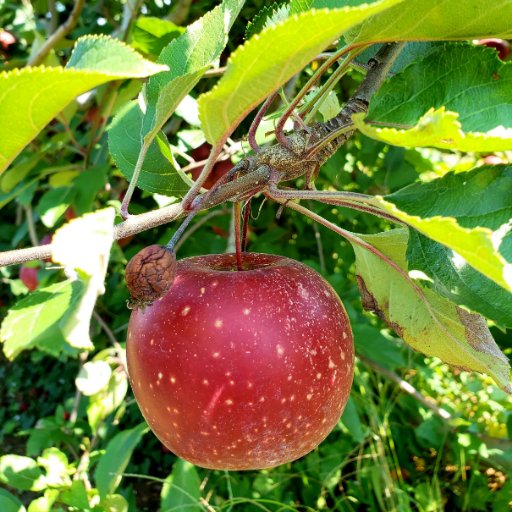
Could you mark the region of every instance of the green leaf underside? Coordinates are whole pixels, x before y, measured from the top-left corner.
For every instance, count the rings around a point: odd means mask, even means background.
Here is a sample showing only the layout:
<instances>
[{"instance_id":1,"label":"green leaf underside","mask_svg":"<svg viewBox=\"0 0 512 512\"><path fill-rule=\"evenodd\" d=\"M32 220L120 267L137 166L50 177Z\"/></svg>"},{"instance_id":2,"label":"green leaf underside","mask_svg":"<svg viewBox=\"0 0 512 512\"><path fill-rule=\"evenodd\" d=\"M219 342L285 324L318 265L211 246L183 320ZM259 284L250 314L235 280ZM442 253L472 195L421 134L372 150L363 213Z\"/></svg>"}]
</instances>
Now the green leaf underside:
<instances>
[{"instance_id":1,"label":"green leaf underside","mask_svg":"<svg viewBox=\"0 0 512 512\"><path fill-rule=\"evenodd\" d=\"M3 349L5 356L12 361L21 351L36 347L41 350L52 355L58 355L66 343L62 328L70 314L79 302L84 290L83 284L78 281L72 282L68 280L33 292L14 305L9 311L1 326L0 337L3 343Z\"/></svg>"},{"instance_id":2,"label":"green leaf underside","mask_svg":"<svg viewBox=\"0 0 512 512\"><path fill-rule=\"evenodd\" d=\"M384 0L368 5L329 10L308 11L291 17L281 23L269 27L248 41L231 55L226 71L216 87L211 91L201 96L199 100L200 119L207 140L211 143L216 143L229 135L243 118L259 103L300 70L320 52L345 31L370 16L379 13L393 5L400 3L400 0Z\"/></svg>"},{"instance_id":3,"label":"green leaf underside","mask_svg":"<svg viewBox=\"0 0 512 512\"><path fill-rule=\"evenodd\" d=\"M95 471L95 479L98 490L102 499L115 491L122 479L122 474L127 466L134 449L140 441L143 435L149 430L146 424L143 423L132 429L123 431L114 436L108 444L105 453L101 458Z\"/></svg>"},{"instance_id":4,"label":"green leaf underside","mask_svg":"<svg viewBox=\"0 0 512 512\"><path fill-rule=\"evenodd\" d=\"M395 146L410 147L431 147L470 152L482 152L486 153L512 150L512 129L500 127L486 133L464 132L458 119L460 114L453 112L446 112L445 107L436 110L431 109L412 127L407 129L387 128L381 128L368 124L364 121L366 114L360 113L353 116L354 125L366 136Z\"/></svg>"},{"instance_id":5,"label":"green leaf underside","mask_svg":"<svg viewBox=\"0 0 512 512\"><path fill-rule=\"evenodd\" d=\"M443 44L428 54L423 60L414 63L389 79L372 99L367 118L369 123L392 124L412 128L408 130L390 130L385 132L388 136L407 137L409 145L433 145L444 148L471 151L491 151L511 148L512 126L512 64L502 62L494 49L466 44ZM460 133L460 129L474 133ZM426 137L426 142L422 144L422 137ZM428 111L425 118L417 122ZM457 120L453 112L459 115ZM431 144L438 138L437 144Z\"/></svg>"},{"instance_id":6,"label":"green leaf underside","mask_svg":"<svg viewBox=\"0 0 512 512\"><path fill-rule=\"evenodd\" d=\"M512 391L509 380L510 368L508 361L491 336L484 318L479 315L468 312L430 289L422 288L421 296L413 287L410 280L406 279L383 260L362 247L354 244L356 256L356 269L364 308L374 312L407 343L416 350L431 356L435 356L449 364L466 370L484 373L492 377L504 390ZM375 235L360 235L364 240L372 245L398 265L401 269L406 269L406 250L408 238L408 231L402 228Z\"/></svg>"},{"instance_id":7,"label":"green leaf underside","mask_svg":"<svg viewBox=\"0 0 512 512\"><path fill-rule=\"evenodd\" d=\"M130 180L140 152L143 115L136 101L132 102L119 112L112 122L109 132L109 149L116 165L127 179ZM189 188L183 181L171 162L162 152L162 148L166 143L163 139L160 145L158 139L152 142L146 155L138 182L138 187L150 193L183 196Z\"/></svg>"},{"instance_id":8,"label":"green leaf underside","mask_svg":"<svg viewBox=\"0 0 512 512\"><path fill-rule=\"evenodd\" d=\"M113 208L105 208L75 219L57 230L52 239L52 261L62 264L69 270L73 269L84 284L84 291L74 309L69 315L62 329L67 341L71 346L84 350L91 350L94 346L90 338L90 321L96 300L99 295L104 293L104 283L113 237L113 231L115 212Z\"/></svg>"},{"instance_id":9,"label":"green leaf underside","mask_svg":"<svg viewBox=\"0 0 512 512\"><path fill-rule=\"evenodd\" d=\"M478 271L508 291L512 291L512 206L512 166L497 165L481 167L465 173L450 173L429 183L415 183L388 196L376 198L376 202L387 211L428 237L452 249Z\"/></svg>"},{"instance_id":10,"label":"green leaf underside","mask_svg":"<svg viewBox=\"0 0 512 512\"><path fill-rule=\"evenodd\" d=\"M454 302L486 317L502 327L512 327L512 295L469 265L450 249L426 237L414 230L411 230L408 244L407 255L409 271L418 270L430 278L432 282L426 280L421 283L433 288L436 292Z\"/></svg>"},{"instance_id":11,"label":"green leaf underside","mask_svg":"<svg viewBox=\"0 0 512 512\"><path fill-rule=\"evenodd\" d=\"M512 0L502 0L498 2L484 2L480 0L410 0L405 1L366 21L351 34L351 44L370 41L429 40L451 40L472 39L488 37L495 37L507 39L512 37Z\"/></svg>"},{"instance_id":12,"label":"green leaf underside","mask_svg":"<svg viewBox=\"0 0 512 512\"><path fill-rule=\"evenodd\" d=\"M67 68L57 67L47 68L41 67L18 69L0 75L0 119L5 120L0 129L0 171L4 170L27 144L69 103L80 94L109 81L125 78L141 78L160 72L167 67L145 60L122 42L103 36L87 36L78 40Z\"/></svg>"}]
</instances>

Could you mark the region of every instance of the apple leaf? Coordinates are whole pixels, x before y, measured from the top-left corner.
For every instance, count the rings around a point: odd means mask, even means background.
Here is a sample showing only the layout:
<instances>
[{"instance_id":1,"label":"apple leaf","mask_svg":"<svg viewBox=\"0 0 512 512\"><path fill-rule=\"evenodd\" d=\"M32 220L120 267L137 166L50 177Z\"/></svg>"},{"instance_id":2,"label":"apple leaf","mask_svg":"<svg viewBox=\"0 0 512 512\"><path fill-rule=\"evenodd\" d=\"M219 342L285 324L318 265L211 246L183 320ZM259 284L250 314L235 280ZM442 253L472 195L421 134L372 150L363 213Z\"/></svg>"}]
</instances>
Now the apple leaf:
<instances>
[{"instance_id":1,"label":"apple leaf","mask_svg":"<svg viewBox=\"0 0 512 512\"><path fill-rule=\"evenodd\" d=\"M116 115L110 126L108 139L110 152L116 164L128 181L131 179L141 148L141 136L143 119L144 115L141 111L137 102L131 102ZM151 143L143 163L142 170L138 182L138 187L148 192L169 195L182 196L189 188L182 180L173 163L172 154L163 135L159 135Z\"/></svg>"},{"instance_id":2,"label":"apple leaf","mask_svg":"<svg viewBox=\"0 0 512 512\"><path fill-rule=\"evenodd\" d=\"M421 60L413 63L387 81L372 99L366 121L380 126L362 126L361 116L356 118L359 128L366 134L397 145L414 146L430 146L467 151L496 151L512 149L512 64L502 62L495 51L489 48L467 44L454 43L440 45L430 52ZM382 128L385 124L411 128L406 129Z\"/></svg>"},{"instance_id":3,"label":"apple leaf","mask_svg":"<svg viewBox=\"0 0 512 512\"><path fill-rule=\"evenodd\" d=\"M438 293L454 302L486 317L502 327L512 327L512 294L477 271L454 251L426 237L415 230L411 230L408 244L407 255L409 271L416 270L420 272L417 279L422 279L422 284L431 287Z\"/></svg>"},{"instance_id":4,"label":"apple leaf","mask_svg":"<svg viewBox=\"0 0 512 512\"><path fill-rule=\"evenodd\" d=\"M32 292L13 306L2 323L0 331L0 337L3 343L3 351L6 357L11 360L18 356L21 351L35 347L44 352L57 356L61 351L66 349L66 341L63 328L72 312L81 300L84 292L83 282L67 280Z\"/></svg>"},{"instance_id":5,"label":"apple leaf","mask_svg":"<svg viewBox=\"0 0 512 512\"><path fill-rule=\"evenodd\" d=\"M408 344L415 349L430 356L435 356L450 365L470 371L477 371L491 376L499 386L508 392L512 392L510 381L510 364L495 342L483 317L465 310L428 288L415 288L412 280L405 277L385 261L365 248L353 243L356 256L356 271L364 308L375 313ZM406 252L408 237L408 229L402 228L374 235L358 235L374 247L402 269L407 271Z\"/></svg>"},{"instance_id":6,"label":"apple leaf","mask_svg":"<svg viewBox=\"0 0 512 512\"><path fill-rule=\"evenodd\" d=\"M0 509L4 512L26 512L26 509L18 498L4 489L0 489Z\"/></svg>"},{"instance_id":7,"label":"apple leaf","mask_svg":"<svg viewBox=\"0 0 512 512\"><path fill-rule=\"evenodd\" d=\"M95 472L95 477L96 485L102 499L114 492L120 483L122 478L122 474L128 464L132 453L144 434L149 430L145 422L136 427L116 434L109 442L106 449L97 466Z\"/></svg>"},{"instance_id":8,"label":"apple leaf","mask_svg":"<svg viewBox=\"0 0 512 512\"><path fill-rule=\"evenodd\" d=\"M451 172L429 183L414 183L388 196L375 198L376 203L390 213L428 237L451 249L463 258L470 265L508 291L512 291L512 188L512 166L498 165L496 166L484 166L467 172L457 173Z\"/></svg>"},{"instance_id":9,"label":"apple leaf","mask_svg":"<svg viewBox=\"0 0 512 512\"><path fill-rule=\"evenodd\" d=\"M472 152L482 152L487 153L501 151L512 150L512 128L497 127L485 133L477 132L464 132L459 121L459 114L455 112L447 112L444 106L436 110L430 109L413 127L405 129L390 128L386 127L382 128L374 126L365 122L366 113L353 114L354 125L366 136L395 146L412 147L434 147L453 150Z\"/></svg>"},{"instance_id":10,"label":"apple leaf","mask_svg":"<svg viewBox=\"0 0 512 512\"><path fill-rule=\"evenodd\" d=\"M16 69L0 74L0 119L6 120L0 128L0 171L4 170L27 144L69 103L80 94L109 81L127 78L142 78L166 70L167 66L145 60L128 46L117 40L104 36L86 36L78 40L67 67L39 67Z\"/></svg>"},{"instance_id":11,"label":"apple leaf","mask_svg":"<svg viewBox=\"0 0 512 512\"><path fill-rule=\"evenodd\" d=\"M406 0L382 13L367 20L349 35L351 44L373 41L438 40L474 39L488 37L496 37L507 39L512 38L512 26L510 22L512 15L512 0L503 0L491 3L477 0L410 0Z\"/></svg>"},{"instance_id":12,"label":"apple leaf","mask_svg":"<svg viewBox=\"0 0 512 512\"><path fill-rule=\"evenodd\" d=\"M44 475L34 459L24 456L12 454L8 454L0 457L0 482L16 489L23 490L40 491L45 488L46 484Z\"/></svg>"},{"instance_id":13,"label":"apple leaf","mask_svg":"<svg viewBox=\"0 0 512 512\"><path fill-rule=\"evenodd\" d=\"M203 130L208 141L213 144L228 136L252 109L300 70L318 54L345 31L373 15L380 13L391 6L402 2L404 0L382 0L375 3L337 9L310 10L290 17L282 22L267 28L233 52L228 62L226 71L215 88L199 97L199 109Z\"/></svg>"},{"instance_id":14,"label":"apple leaf","mask_svg":"<svg viewBox=\"0 0 512 512\"><path fill-rule=\"evenodd\" d=\"M171 474L167 477L162 487L161 494L161 510L177 510L182 509L192 511L199 511L203 509L200 503L201 491L200 489L201 481L194 465L181 459L178 459L174 462Z\"/></svg>"},{"instance_id":15,"label":"apple leaf","mask_svg":"<svg viewBox=\"0 0 512 512\"><path fill-rule=\"evenodd\" d=\"M66 339L73 347L87 350L94 348L89 335L89 326L97 296L104 293L104 281L109 258L110 249L113 239L113 229L115 213L113 208L108 208L72 220L57 231L52 240L52 261L63 264L68 274L72 274L83 282L85 287L84 292L79 303L62 327Z\"/></svg>"},{"instance_id":16,"label":"apple leaf","mask_svg":"<svg viewBox=\"0 0 512 512\"><path fill-rule=\"evenodd\" d=\"M168 71L150 79L143 91L144 112L134 107L126 109L117 116L109 133L109 148L117 163L125 176L130 180L136 163L143 148L149 148L137 183L139 187L153 193L181 196L187 189L172 165L172 156L165 137L161 136L158 141L160 130L177 108L180 103L214 62L219 58L227 42L229 31L244 2L243 0L224 0L221 4L187 27L186 31L164 48L159 57L158 62L168 67ZM127 146L125 138L128 129L131 143ZM128 126L124 126L127 115L129 120ZM145 162L149 157L150 163Z\"/></svg>"}]
</instances>

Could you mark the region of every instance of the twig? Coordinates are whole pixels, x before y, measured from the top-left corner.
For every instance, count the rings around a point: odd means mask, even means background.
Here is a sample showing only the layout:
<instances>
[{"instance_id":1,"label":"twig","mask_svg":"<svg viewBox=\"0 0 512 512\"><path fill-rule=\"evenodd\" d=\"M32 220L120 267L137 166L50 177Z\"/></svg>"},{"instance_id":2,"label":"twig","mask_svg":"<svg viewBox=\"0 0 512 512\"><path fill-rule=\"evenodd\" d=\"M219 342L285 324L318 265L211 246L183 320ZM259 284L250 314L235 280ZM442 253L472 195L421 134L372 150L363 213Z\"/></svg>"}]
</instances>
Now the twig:
<instances>
[{"instance_id":1,"label":"twig","mask_svg":"<svg viewBox=\"0 0 512 512\"><path fill-rule=\"evenodd\" d=\"M229 212L226 208L214 210L208 213L195 222L181 237L179 241L175 244L174 249L176 253L184 243L190 236L213 218L220 215L224 215Z\"/></svg>"},{"instance_id":2,"label":"twig","mask_svg":"<svg viewBox=\"0 0 512 512\"><path fill-rule=\"evenodd\" d=\"M25 206L24 208L29 235L31 242L33 246L38 246L39 242L36 231L31 207L29 206Z\"/></svg>"},{"instance_id":3,"label":"twig","mask_svg":"<svg viewBox=\"0 0 512 512\"><path fill-rule=\"evenodd\" d=\"M78 21L79 16L85 4L85 0L76 0L72 11L69 17L64 24L60 26L58 30L53 33L40 49L26 64L30 66L36 66L41 64L52 49L74 28Z\"/></svg>"}]
</instances>

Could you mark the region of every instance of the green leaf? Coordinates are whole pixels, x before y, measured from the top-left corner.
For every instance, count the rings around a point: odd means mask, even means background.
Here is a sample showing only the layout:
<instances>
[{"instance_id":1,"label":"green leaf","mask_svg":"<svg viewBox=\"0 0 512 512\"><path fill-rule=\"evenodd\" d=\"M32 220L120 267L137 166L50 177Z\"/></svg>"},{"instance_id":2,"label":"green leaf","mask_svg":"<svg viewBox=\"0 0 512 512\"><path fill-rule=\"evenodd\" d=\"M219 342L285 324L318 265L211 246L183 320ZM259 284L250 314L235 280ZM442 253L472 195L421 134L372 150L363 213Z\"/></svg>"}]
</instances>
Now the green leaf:
<instances>
[{"instance_id":1,"label":"green leaf","mask_svg":"<svg viewBox=\"0 0 512 512\"><path fill-rule=\"evenodd\" d=\"M143 115L137 102L131 102L117 114L111 124L109 131L109 149L116 164L128 181L131 178L140 153ZM144 160L142 171L137 184L142 189L151 193L158 193L173 196L181 196L185 194L189 187L185 184L174 166L172 156L163 133L152 142Z\"/></svg>"},{"instance_id":2,"label":"green leaf","mask_svg":"<svg viewBox=\"0 0 512 512\"><path fill-rule=\"evenodd\" d=\"M64 214L73 201L73 199L76 193L75 189L71 187L60 187L51 189L42 196L36 208L36 212L40 215L43 223L46 227L53 228L58 221Z\"/></svg>"},{"instance_id":3,"label":"green leaf","mask_svg":"<svg viewBox=\"0 0 512 512\"><path fill-rule=\"evenodd\" d=\"M133 28L131 45L137 50L152 56L158 56L164 47L168 45L173 40L177 38L185 29L176 25L170 21L154 17L142 17L137 19Z\"/></svg>"},{"instance_id":4,"label":"green leaf","mask_svg":"<svg viewBox=\"0 0 512 512\"><path fill-rule=\"evenodd\" d=\"M385 197L376 198L376 202L387 211L428 237L450 248L462 257L461 265L466 261L477 270L507 290L512 291L512 225L510 221L512 217L512 166L483 166L466 173L450 173L429 183L415 183Z\"/></svg>"},{"instance_id":5,"label":"green leaf","mask_svg":"<svg viewBox=\"0 0 512 512\"><path fill-rule=\"evenodd\" d=\"M355 323L353 326L354 342L357 353L373 360L378 353L378 363L383 366L391 370L395 370L406 366L406 361L396 341L388 335L387 337L377 328L367 324L359 323Z\"/></svg>"},{"instance_id":6,"label":"green leaf","mask_svg":"<svg viewBox=\"0 0 512 512\"><path fill-rule=\"evenodd\" d=\"M103 501L108 495L112 495L121 482L123 472L128 464L134 449L140 441L143 435L149 430L146 424L144 422L135 428L118 433L110 440L105 451L98 464L94 474L96 485Z\"/></svg>"},{"instance_id":7,"label":"green leaf","mask_svg":"<svg viewBox=\"0 0 512 512\"><path fill-rule=\"evenodd\" d=\"M42 67L16 69L9 72L0 74L0 119L9 120L0 127L0 171L4 170L17 155L43 128L53 118L74 98L90 89L109 81L125 78L142 78L166 70L167 66L146 61L129 47L117 40L102 36L87 36L78 40L67 68L57 67L46 68Z\"/></svg>"},{"instance_id":8,"label":"green leaf","mask_svg":"<svg viewBox=\"0 0 512 512\"><path fill-rule=\"evenodd\" d=\"M407 0L368 20L351 33L351 44L372 41L439 40L473 39L487 37L496 37L507 39L512 37L512 26L509 21L512 16L512 0L504 0L492 3L484 3L480 0L424 0Z\"/></svg>"},{"instance_id":9,"label":"green leaf","mask_svg":"<svg viewBox=\"0 0 512 512\"><path fill-rule=\"evenodd\" d=\"M452 250L428 238L414 230L411 230L407 253L409 271L415 270L422 273L418 278L426 277L421 282L426 286L430 286L438 293L459 305L463 306L488 318L501 327L512 327L512 294L478 272Z\"/></svg>"},{"instance_id":10,"label":"green leaf","mask_svg":"<svg viewBox=\"0 0 512 512\"><path fill-rule=\"evenodd\" d=\"M429 289L420 288L420 293L413 285L413 281L406 278L381 258L357 244L353 244L356 257L356 270L364 308L375 313L407 343L416 350L431 356L436 356L448 364L467 370L484 373L492 377L500 387L508 391L512 391L509 379L510 367L507 359L493 340L483 317L466 311ZM358 235L407 272L406 255L408 231L402 228L374 235Z\"/></svg>"},{"instance_id":11,"label":"green leaf","mask_svg":"<svg viewBox=\"0 0 512 512\"><path fill-rule=\"evenodd\" d=\"M245 33L245 37L247 40L264 29L288 18L290 14L290 5L286 4L279 4L276 2L265 5L262 8L247 25Z\"/></svg>"},{"instance_id":12,"label":"green leaf","mask_svg":"<svg viewBox=\"0 0 512 512\"><path fill-rule=\"evenodd\" d=\"M74 468L70 466L66 455L56 447L45 449L41 456L37 460L38 464L45 469L46 473L45 478L45 483L47 487L67 487L71 486L71 480L69 475L74 472Z\"/></svg>"},{"instance_id":13,"label":"green leaf","mask_svg":"<svg viewBox=\"0 0 512 512\"><path fill-rule=\"evenodd\" d=\"M512 148L512 64L502 62L493 49L465 44L445 44L437 47L422 60L414 63L389 79L372 99L367 119L368 123L388 124L411 127L403 130L374 127L362 127L370 136L377 135L387 142L410 146L423 146L432 145L443 148L470 151L489 151L506 150Z\"/></svg>"},{"instance_id":14,"label":"green leaf","mask_svg":"<svg viewBox=\"0 0 512 512\"><path fill-rule=\"evenodd\" d=\"M80 370L75 380L76 386L81 393L86 396L90 396L99 392L108 385L112 374L111 366L105 361L99 361L90 361L84 364Z\"/></svg>"},{"instance_id":15,"label":"green leaf","mask_svg":"<svg viewBox=\"0 0 512 512\"><path fill-rule=\"evenodd\" d=\"M212 145L228 136L246 115L264 99L299 71L320 52L349 28L403 0L382 0L369 5L367 4L358 7L329 10L309 11L291 17L279 24L265 29L256 37L251 39L231 54L226 71L214 89L200 97L199 102L200 117L206 138Z\"/></svg>"},{"instance_id":16,"label":"green leaf","mask_svg":"<svg viewBox=\"0 0 512 512\"><path fill-rule=\"evenodd\" d=\"M87 350L93 347L89 333L90 320L97 297L104 292L104 283L111 245L113 240L113 229L115 213L113 208L107 208L75 219L57 230L52 240L52 260L62 264L70 271L74 272L85 284L84 292L78 305L62 327L67 340L73 347Z\"/></svg>"},{"instance_id":17,"label":"green leaf","mask_svg":"<svg viewBox=\"0 0 512 512\"><path fill-rule=\"evenodd\" d=\"M199 512L203 510L200 500L201 493L200 488L201 481L194 465L181 459L177 459L173 466L172 472L166 479L161 492L161 503L160 512L165 512L175 510L185 510L191 512Z\"/></svg>"},{"instance_id":18,"label":"green leaf","mask_svg":"<svg viewBox=\"0 0 512 512\"><path fill-rule=\"evenodd\" d=\"M3 512L27 512L21 501L16 497L7 491L0 488L0 509Z\"/></svg>"},{"instance_id":19,"label":"green leaf","mask_svg":"<svg viewBox=\"0 0 512 512\"><path fill-rule=\"evenodd\" d=\"M38 491L44 489L45 485L45 480L42 472L33 458L10 454L0 457L0 482L16 489Z\"/></svg>"},{"instance_id":20,"label":"green leaf","mask_svg":"<svg viewBox=\"0 0 512 512\"><path fill-rule=\"evenodd\" d=\"M83 294L85 288L81 282L67 280L33 292L14 305L9 311L1 326L0 337L3 343L3 349L5 356L12 361L21 351L36 347L41 350L56 356L65 348L66 340L62 328L71 313L75 309Z\"/></svg>"},{"instance_id":21,"label":"green leaf","mask_svg":"<svg viewBox=\"0 0 512 512\"><path fill-rule=\"evenodd\" d=\"M88 510L90 506L84 482L81 480L74 480L71 485L69 489L63 490L60 495L60 500L65 504L75 508L79 510Z\"/></svg>"},{"instance_id":22,"label":"green leaf","mask_svg":"<svg viewBox=\"0 0 512 512\"><path fill-rule=\"evenodd\" d=\"M397 146L410 147L434 147L453 150L472 152L482 152L487 153L512 150L512 129L500 127L486 133L476 132L464 132L459 121L459 114L455 112L446 112L445 107L436 110L431 109L412 127L407 129L381 128L365 123L365 113L353 114L353 120L355 125L364 135L383 142Z\"/></svg>"},{"instance_id":23,"label":"green leaf","mask_svg":"<svg viewBox=\"0 0 512 512\"><path fill-rule=\"evenodd\" d=\"M204 73L221 54L227 42L229 30L243 5L244 0L224 0L221 4L188 27L185 33L168 45L161 53L158 62L169 66L169 71L158 75L149 80L146 89L148 108L147 116L152 122L145 122L144 126L151 126L150 134L155 135L174 111L180 102L194 86Z\"/></svg>"}]
</instances>

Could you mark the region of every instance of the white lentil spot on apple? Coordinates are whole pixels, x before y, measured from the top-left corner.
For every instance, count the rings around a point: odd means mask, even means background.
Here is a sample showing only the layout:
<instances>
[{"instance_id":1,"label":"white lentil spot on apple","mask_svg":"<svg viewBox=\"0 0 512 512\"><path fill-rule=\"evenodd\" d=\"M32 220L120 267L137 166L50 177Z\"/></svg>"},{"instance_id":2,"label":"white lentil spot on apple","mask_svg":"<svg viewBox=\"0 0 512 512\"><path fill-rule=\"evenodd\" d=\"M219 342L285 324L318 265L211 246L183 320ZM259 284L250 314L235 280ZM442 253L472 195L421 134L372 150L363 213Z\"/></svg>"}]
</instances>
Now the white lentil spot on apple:
<instances>
[{"instance_id":1,"label":"white lentil spot on apple","mask_svg":"<svg viewBox=\"0 0 512 512\"><path fill-rule=\"evenodd\" d=\"M209 433L205 431L201 431L200 434L200 435L204 436L208 436L210 435Z\"/></svg>"},{"instance_id":2,"label":"white lentil spot on apple","mask_svg":"<svg viewBox=\"0 0 512 512\"><path fill-rule=\"evenodd\" d=\"M314 394L309 393L311 394L307 394L306 397L306 398L308 401L312 399L313 395Z\"/></svg>"},{"instance_id":3,"label":"white lentil spot on apple","mask_svg":"<svg viewBox=\"0 0 512 512\"><path fill-rule=\"evenodd\" d=\"M282 356L284 353L284 347L282 345L278 344L277 346L276 344L276 351L278 355L278 356Z\"/></svg>"},{"instance_id":4,"label":"white lentil spot on apple","mask_svg":"<svg viewBox=\"0 0 512 512\"><path fill-rule=\"evenodd\" d=\"M214 281L211 283L211 287L214 288L216 288L218 285L219 284L218 281Z\"/></svg>"},{"instance_id":5,"label":"white lentil spot on apple","mask_svg":"<svg viewBox=\"0 0 512 512\"><path fill-rule=\"evenodd\" d=\"M176 378L173 376L170 377L170 382L173 384L177 383L176 382Z\"/></svg>"},{"instance_id":6,"label":"white lentil spot on apple","mask_svg":"<svg viewBox=\"0 0 512 512\"><path fill-rule=\"evenodd\" d=\"M232 387L233 386L235 385L235 381L234 380L230 380L229 383Z\"/></svg>"},{"instance_id":7,"label":"white lentil spot on apple","mask_svg":"<svg viewBox=\"0 0 512 512\"><path fill-rule=\"evenodd\" d=\"M162 372L159 372L158 375L158 380L160 381L163 377L163 376Z\"/></svg>"},{"instance_id":8,"label":"white lentil spot on apple","mask_svg":"<svg viewBox=\"0 0 512 512\"><path fill-rule=\"evenodd\" d=\"M328 366L330 369L335 368L335 364L331 358L329 358L329 364Z\"/></svg>"},{"instance_id":9,"label":"white lentil spot on apple","mask_svg":"<svg viewBox=\"0 0 512 512\"><path fill-rule=\"evenodd\" d=\"M292 376L290 373L287 378L288 381L291 381L293 377Z\"/></svg>"},{"instance_id":10,"label":"white lentil spot on apple","mask_svg":"<svg viewBox=\"0 0 512 512\"><path fill-rule=\"evenodd\" d=\"M263 403L264 401L265 403L265 397L261 396L259 400L259 402Z\"/></svg>"},{"instance_id":11,"label":"white lentil spot on apple","mask_svg":"<svg viewBox=\"0 0 512 512\"><path fill-rule=\"evenodd\" d=\"M346 356L346 355L344 351L342 350L340 350L340 356L343 362L344 360L345 362Z\"/></svg>"},{"instance_id":12,"label":"white lentil spot on apple","mask_svg":"<svg viewBox=\"0 0 512 512\"><path fill-rule=\"evenodd\" d=\"M294 394L292 394L289 399L292 403L295 399L296 398Z\"/></svg>"},{"instance_id":13,"label":"white lentil spot on apple","mask_svg":"<svg viewBox=\"0 0 512 512\"><path fill-rule=\"evenodd\" d=\"M316 375L316 379L320 380L322 377L322 373L318 372Z\"/></svg>"},{"instance_id":14,"label":"white lentil spot on apple","mask_svg":"<svg viewBox=\"0 0 512 512\"><path fill-rule=\"evenodd\" d=\"M247 387L248 389L252 389L254 387L254 383L249 381L248 383L247 381Z\"/></svg>"},{"instance_id":15,"label":"white lentil spot on apple","mask_svg":"<svg viewBox=\"0 0 512 512\"><path fill-rule=\"evenodd\" d=\"M153 346L155 342L153 338L150 340L150 346Z\"/></svg>"},{"instance_id":16,"label":"white lentil spot on apple","mask_svg":"<svg viewBox=\"0 0 512 512\"><path fill-rule=\"evenodd\" d=\"M347 338L347 333L344 331L343 330L342 336L344 340Z\"/></svg>"},{"instance_id":17,"label":"white lentil spot on apple","mask_svg":"<svg viewBox=\"0 0 512 512\"><path fill-rule=\"evenodd\" d=\"M203 296L206 290L204 287L201 287L200 290L200 296Z\"/></svg>"},{"instance_id":18,"label":"white lentil spot on apple","mask_svg":"<svg viewBox=\"0 0 512 512\"><path fill-rule=\"evenodd\" d=\"M229 406L232 405L234 404L232 403L234 403L232 399L227 399L226 401L225 399L225 404Z\"/></svg>"},{"instance_id":19,"label":"white lentil spot on apple","mask_svg":"<svg viewBox=\"0 0 512 512\"><path fill-rule=\"evenodd\" d=\"M243 315L248 316L250 313L251 312L249 308L244 308L243 311Z\"/></svg>"},{"instance_id":20,"label":"white lentil spot on apple","mask_svg":"<svg viewBox=\"0 0 512 512\"><path fill-rule=\"evenodd\" d=\"M214 359L218 359L220 357L220 353L218 352L214 352L213 351L212 356Z\"/></svg>"},{"instance_id":21,"label":"white lentil spot on apple","mask_svg":"<svg viewBox=\"0 0 512 512\"><path fill-rule=\"evenodd\" d=\"M289 429L292 427L292 424L293 423L289 422L286 424L286 428Z\"/></svg>"},{"instance_id":22,"label":"white lentil spot on apple","mask_svg":"<svg viewBox=\"0 0 512 512\"><path fill-rule=\"evenodd\" d=\"M202 382L202 384L207 386L208 384L209 386L209 381L207 379L203 379Z\"/></svg>"},{"instance_id":23,"label":"white lentil spot on apple","mask_svg":"<svg viewBox=\"0 0 512 512\"><path fill-rule=\"evenodd\" d=\"M171 409L168 405L166 408L166 410L170 413L171 413Z\"/></svg>"},{"instance_id":24,"label":"white lentil spot on apple","mask_svg":"<svg viewBox=\"0 0 512 512\"><path fill-rule=\"evenodd\" d=\"M179 414L179 410L177 408L173 408L173 411L175 414Z\"/></svg>"},{"instance_id":25,"label":"white lentil spot on apple","mask_svg":"<svg viewBox=\"0 0 512 512\"><path fill-rule=\"evenodd\" d=\"M216 319L214 323L214 327L219 329L222 328L223 324L223 320L221 319Z\"/></svg>"},{"instance_id":26,"label":"white lentil spot on apple","mask_svg":"<svg viewBox=\"0 0 512 512\"><path fill-rule=\"evenodd\" d=\"M182 309L181 314L183 316L187 316L191 309L191 307L190 306L186 306Z\"/></svg>"}]
</instances>

